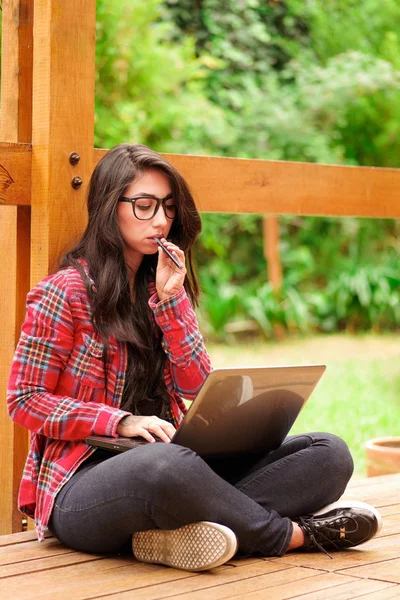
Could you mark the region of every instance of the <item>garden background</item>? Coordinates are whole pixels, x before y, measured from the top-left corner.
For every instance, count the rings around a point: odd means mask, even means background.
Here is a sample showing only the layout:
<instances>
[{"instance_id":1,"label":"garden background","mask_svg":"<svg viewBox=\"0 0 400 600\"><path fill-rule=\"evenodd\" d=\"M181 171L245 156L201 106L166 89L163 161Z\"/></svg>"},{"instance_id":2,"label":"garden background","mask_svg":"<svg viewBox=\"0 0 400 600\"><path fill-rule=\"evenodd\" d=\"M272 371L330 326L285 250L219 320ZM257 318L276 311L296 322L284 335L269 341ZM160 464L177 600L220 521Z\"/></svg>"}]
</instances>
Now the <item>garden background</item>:
<instances>
[{"instance_id":1,"label":"garden background","mask_svg":"<svg viewBox=\"0 0 400 600\"><path fill-rule=\"evenodd\" d=\"M122 141L140 142L164 152L400 168L400 4L395 0L240 0L97 0L97 63L95 145L108 148ZM280 217L280 251L284 281L281 290L271 290L263 250L262 215L205 214L196 256L203 297L198 314L215 365L325 362L329 368L296 425L296 430L329 430L345 438L354 453L357 472L363 472L364 441L380 435L399 435L400 347L400 271L398 267L400 223L396 220L344 219L290 216Z\"/></svg>"}]
</instances>

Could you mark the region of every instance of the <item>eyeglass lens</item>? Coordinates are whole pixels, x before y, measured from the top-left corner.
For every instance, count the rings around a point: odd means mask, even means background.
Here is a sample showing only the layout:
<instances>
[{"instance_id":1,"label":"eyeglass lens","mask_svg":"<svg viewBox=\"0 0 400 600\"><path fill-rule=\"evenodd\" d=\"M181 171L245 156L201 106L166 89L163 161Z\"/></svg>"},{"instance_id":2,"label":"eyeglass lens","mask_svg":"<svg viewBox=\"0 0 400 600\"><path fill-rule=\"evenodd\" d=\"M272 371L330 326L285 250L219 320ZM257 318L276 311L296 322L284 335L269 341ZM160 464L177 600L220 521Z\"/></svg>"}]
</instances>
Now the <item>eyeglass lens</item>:
<instances>
[{"instance_id":1,"label":"eyeglass lens","mask_svg":"<svg viewBox=\"0 0 400 600\"><path fill-rule=\"evenodd\" d=\"M159 202L155 199L151 198L136 198L132 203L133 210L135 215L137 219L144 220L151 219L156 213L159 206ZM171 219L175 218L176 214L176 206L173 199L166 199L162 203L166 217Z\"/></svg>"}]
</instances>

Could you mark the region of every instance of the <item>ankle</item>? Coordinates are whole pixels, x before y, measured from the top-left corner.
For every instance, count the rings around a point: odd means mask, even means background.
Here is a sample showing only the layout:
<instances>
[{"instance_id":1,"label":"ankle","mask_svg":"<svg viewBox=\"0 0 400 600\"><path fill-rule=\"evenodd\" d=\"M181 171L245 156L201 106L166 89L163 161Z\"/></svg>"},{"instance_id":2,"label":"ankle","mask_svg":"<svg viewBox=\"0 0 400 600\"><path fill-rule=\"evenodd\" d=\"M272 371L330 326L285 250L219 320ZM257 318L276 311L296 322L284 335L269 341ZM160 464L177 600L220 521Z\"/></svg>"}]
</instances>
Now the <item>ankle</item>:
<instances>
[{"instance_id":1,"label":"ankle","mask_svg":"<svg viewBox=\"0 0 400 600\"><path fill-rule=\"evenodd\" d=\"M305 537L304 538L304 533L302 529L297 522L292 522L293 528L292 537L288 547L287 550L288 551L298 548L304 545Z\"/></svg>"}]
</instances>

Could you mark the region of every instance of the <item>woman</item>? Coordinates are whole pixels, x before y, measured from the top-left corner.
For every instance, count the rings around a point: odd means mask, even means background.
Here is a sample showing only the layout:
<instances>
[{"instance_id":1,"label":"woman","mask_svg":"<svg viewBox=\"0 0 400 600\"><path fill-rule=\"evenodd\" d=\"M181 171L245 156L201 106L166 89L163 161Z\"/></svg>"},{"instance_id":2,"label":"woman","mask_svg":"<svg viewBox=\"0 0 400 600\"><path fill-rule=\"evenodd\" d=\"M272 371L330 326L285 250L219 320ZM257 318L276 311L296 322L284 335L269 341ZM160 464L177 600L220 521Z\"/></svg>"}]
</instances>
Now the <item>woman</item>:
<instances>
[{"instance_id":1,"label":"woman","mask_svg":"<svg viewBox=\"0 0 400 600\"><path fill-rule=\"evenodd\" d=\"M80 243L63 258L59 271L40 282L28 295L26 316L10 373L8 407L11 418L31 431L31 445L20 488L19 508L34 519L40 541L48 527L60 541L75 549L88 552L117 552L132 540L135 558L191 570L204 570L224 563L237 552L276 557L296 548L346 548L369 540L381 527L380 513L366 504L344 503L325 506L341 497L354 467L345 443L333 435L316 433L289 437L280 448L267 454L206 462L189 449L168 443L186 410L182 397L193 399L211 368L192 306L196 304L199 290L192 263L192 247L202 225L185 179L162 156L144 146L121 144L107 153L93 171L88 196L89 221ZM141 436L150 443L118 455L85 444L88 435ZM182 266L178 267L155 242L159 238ZM154 443L156 435L166 444Z\"/></svg>"}]
</instances>

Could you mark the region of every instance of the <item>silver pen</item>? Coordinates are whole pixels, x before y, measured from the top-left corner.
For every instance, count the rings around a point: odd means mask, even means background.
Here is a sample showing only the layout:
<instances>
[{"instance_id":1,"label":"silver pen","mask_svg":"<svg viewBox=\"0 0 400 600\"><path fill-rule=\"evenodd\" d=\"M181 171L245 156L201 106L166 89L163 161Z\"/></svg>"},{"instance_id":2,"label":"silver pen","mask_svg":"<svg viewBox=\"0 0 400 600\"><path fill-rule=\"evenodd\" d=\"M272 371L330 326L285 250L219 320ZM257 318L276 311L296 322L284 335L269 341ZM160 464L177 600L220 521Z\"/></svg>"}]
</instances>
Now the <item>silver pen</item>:
<instances>
[{"instance_id":1,"label":"silver pen","mask_svg":"<svg viewBox=\"0 0 400 600\"><path fill-rule=\"evenodd\" d=\"M156 238L153 238L158 245L159 246L161 247L168 256L174 263L178 268L182 268L183 266L172 254L165 246L161 241L159 238L155 237Z\"/></svg>"}]
</instances>

